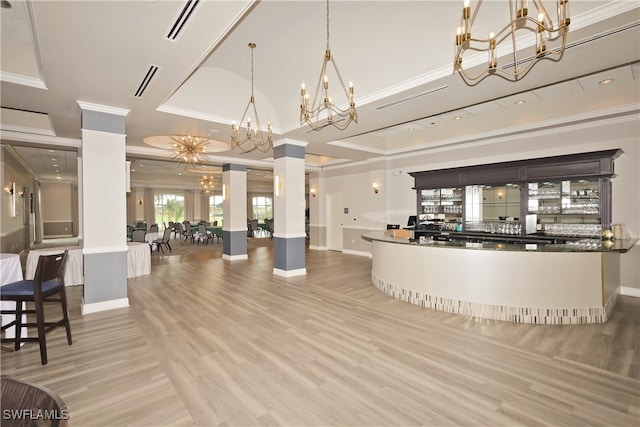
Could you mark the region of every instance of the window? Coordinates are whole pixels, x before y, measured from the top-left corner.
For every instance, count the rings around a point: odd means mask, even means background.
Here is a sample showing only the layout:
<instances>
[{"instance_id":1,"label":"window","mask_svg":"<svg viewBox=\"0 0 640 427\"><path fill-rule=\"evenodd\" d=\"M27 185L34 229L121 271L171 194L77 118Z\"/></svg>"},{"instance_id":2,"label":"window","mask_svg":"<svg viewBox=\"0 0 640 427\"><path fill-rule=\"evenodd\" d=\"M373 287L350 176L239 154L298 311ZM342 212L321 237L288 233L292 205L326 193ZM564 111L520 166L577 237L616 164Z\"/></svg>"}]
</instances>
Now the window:
<instances>
[{"instance_id":1,"label":"window","mask_svg":"<svg viewBox=\"0 0 640 427\"><path fill-rule=\"evenodd\" d=\"M217 221L218 226L222 227L223 213L223 199L221 195L213 195L209 197L209 220L212 224Z\"/></svg>"},{"instance_id":2,"label":"window","mask_svg":"<svg viewBox=\"0 0 640 427\"><path fill-rule=\"evenodd\" d=\"M159 224L168 223L169 221L178 222L184 221L184 196L172 194L158 194L154 196L155 222Z\"/></svg>"},{"instance_id":3,"label":"window","mask_svg":"<svg viewBox=\"0 0 640 427\"><path fill-rule=\"evenodd\" d=\"M260 197L253 197L252 202L253 214L253 218L263 221L266 218L273 218L272 199L269 197L258 196Z\"/></svg>"}]
</instances>

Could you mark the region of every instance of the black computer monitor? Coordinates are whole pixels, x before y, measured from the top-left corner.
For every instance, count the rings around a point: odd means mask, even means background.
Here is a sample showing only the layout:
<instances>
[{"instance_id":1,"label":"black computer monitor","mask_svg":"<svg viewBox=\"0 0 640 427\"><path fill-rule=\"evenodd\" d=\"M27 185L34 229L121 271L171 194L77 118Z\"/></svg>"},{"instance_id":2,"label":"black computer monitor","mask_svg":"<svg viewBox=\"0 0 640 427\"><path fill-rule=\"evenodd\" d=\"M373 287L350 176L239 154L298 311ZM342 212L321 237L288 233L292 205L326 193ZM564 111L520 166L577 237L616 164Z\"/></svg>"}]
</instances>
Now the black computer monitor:
<instances>
[{"instance_id":1,"label":"black computer monitor","mask_svg":"<svg viewBox=\"0 0 640 427\"><path fill-rule=\"evenodd\" d=\"M417 216L415 215L410 215L408 219L407 226L410 227L415 226L417 223Z\"/></svg>"}]
</instances>

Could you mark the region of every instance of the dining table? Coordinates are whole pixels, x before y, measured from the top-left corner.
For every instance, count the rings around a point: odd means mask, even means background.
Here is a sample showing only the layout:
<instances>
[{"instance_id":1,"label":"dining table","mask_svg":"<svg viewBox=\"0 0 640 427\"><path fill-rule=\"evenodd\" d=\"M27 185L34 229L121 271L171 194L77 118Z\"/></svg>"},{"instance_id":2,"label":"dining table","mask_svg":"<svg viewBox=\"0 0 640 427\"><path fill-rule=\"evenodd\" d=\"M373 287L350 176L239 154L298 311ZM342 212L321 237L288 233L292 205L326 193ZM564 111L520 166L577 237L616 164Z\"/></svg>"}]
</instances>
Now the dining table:
<instances>
[{"instance_id":1,"label":"dining table","mask_svg":"<svg viewBox=\"0 0 640 427\"><path fill-rule=\"evenodd\" d=\"M30 250L28 255L25 274L27 279L33 279L39 256L44 255L56 254L66 250L68 251L67 262L65 269L64 277L66 286L73 286L82 285L84 281L83 259L82 248L78 246L64 246L51 248ZM131 278L140 276L150 274L151 270L151 265L149 245L145 242L127 242L127 278Z\"/></svg>"},{"instance_id":2,"label":"dining table","mask_svg":"<svg viewBox=\"0 0 640 427\"><path fill-rule=\"evenodd\" d=\"M23 273L19 254L9 253L0 253L0 286L23 280ZM0 301L0 310L15 310L15 302L9 301ZM8 314L1 314L1 323L3 326L11 322L15 319L15 316ZM15 338L15 326L12 326L5 331L5 338ZM23 327L21 335L23 337L27 337L27 328ZM27 322L26 314L23 314L22 319L23 323ZM23 303L23 309L25 309L25 303Z\"/></svg>"},{"instance_id":3,"label":"dining table","mask_svg":"<svg viewBox=\"0 0 640 427\"><path fill-rule=\"evenodd\" d=\"M66 250L68 252L64 275L65 286L76 286L84 283L83 270L83 259L82 248L79 246L63 246L57 247L30 250L27 256L25 275L27 279L34 279L39 256L46 255L58 254Z\"/></svg>"}]
</instances>

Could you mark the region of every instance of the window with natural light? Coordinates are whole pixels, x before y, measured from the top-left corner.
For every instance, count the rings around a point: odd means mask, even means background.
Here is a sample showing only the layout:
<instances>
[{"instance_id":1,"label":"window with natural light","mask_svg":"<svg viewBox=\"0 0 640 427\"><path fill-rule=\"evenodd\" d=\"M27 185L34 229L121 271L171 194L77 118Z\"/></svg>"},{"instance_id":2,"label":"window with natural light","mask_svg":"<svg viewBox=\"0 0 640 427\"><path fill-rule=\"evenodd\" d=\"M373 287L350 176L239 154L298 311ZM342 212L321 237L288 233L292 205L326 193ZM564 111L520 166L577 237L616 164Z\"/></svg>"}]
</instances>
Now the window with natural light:
<instances>
[{"instance_id":1,"label":"window with natural light","mask_svg":"<svg viewBox=\"0 0 640 427\"><path fill-rule=\"evenodd\" d=\"M168 224L169 221L178 222L184 221L184 196L173 194L154 194L155 222L159 224Z\"/></svg>"},{"instance_id":2,"label":"window with natural light","mask_svg":"<svg viewBox=\"0 0 640 427\"><path fill-rule=\"evenodd\" d=\"M217 221L217 225L221 227L223 218L223 197L220 195L213 195L209 197L209 220L212 225Z\"/></svg>"},{"instance_id":3,"label":"window with natural light","mask_svg":"<svg viewBox=\"0 0 640 427\"><path fill-rule=\"evenodd\" d=\"M261 222L263 222L265 218L273 218L272 198L268 197L258 196L258 197L252 197L253 219L257 219Z\"/></svg>"}]
</instances>

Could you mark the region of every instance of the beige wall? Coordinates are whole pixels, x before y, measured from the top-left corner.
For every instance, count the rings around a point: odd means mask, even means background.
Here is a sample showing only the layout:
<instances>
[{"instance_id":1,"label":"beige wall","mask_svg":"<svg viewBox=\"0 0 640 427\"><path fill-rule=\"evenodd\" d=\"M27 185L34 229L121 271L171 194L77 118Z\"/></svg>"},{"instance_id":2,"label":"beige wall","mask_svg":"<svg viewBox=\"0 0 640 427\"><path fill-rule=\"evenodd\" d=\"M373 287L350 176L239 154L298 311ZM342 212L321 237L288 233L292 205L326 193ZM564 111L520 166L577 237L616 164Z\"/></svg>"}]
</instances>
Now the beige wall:
<instances>
[{"instance_id":1,"label":"beige wall","mask_svg":"<svg viewBox=\"0 0 640 427\"><path fill-rule=\"evenodd\" d=\"M16 159L11 152L6 146L2 145L0 148L0 175L2 179L0 191L0 252L6 252L17 253L29 247L29 242L26 241L24 232L25 214L25 200L28 200L29 195L32 191L32 185L33 177ZM27 190L22 197L17 194L15 199L16 213L15 217L10 215L10 206L12 199L10 194L5 190L11 187L11 183L15 183L17 192Z\"/></svg>"}]
</instances>

